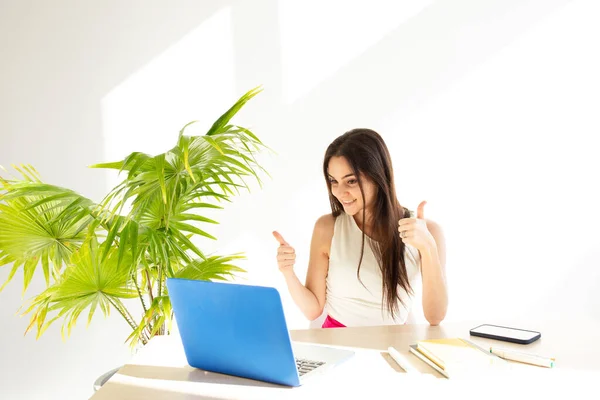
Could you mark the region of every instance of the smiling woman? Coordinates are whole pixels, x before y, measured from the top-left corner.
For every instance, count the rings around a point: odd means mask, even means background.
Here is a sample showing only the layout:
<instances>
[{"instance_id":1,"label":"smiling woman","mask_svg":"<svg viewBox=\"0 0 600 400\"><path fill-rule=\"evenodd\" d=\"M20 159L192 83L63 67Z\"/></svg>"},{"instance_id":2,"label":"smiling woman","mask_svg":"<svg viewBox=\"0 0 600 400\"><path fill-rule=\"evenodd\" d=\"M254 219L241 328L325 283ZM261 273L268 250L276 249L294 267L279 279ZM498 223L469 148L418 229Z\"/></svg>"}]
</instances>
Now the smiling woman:
<instances>
[{"instance_id":1,"label":"smiling woman","mask_svg":"<svg viewBox=\"0 0 600 400\"><path fill-rule=\"evenodd\" d=\"M439 324L445 317L448 303L445 273L445 245L443 233L437 224L424 218L425 201L419 205L416 218L397 199L391 159L388 149L380 135L371 129L354 129L339 137L330 144L326 152L323 165L332 213L319 218L315 225L305 286L300 282L293 269L295 262L295 249L276 231L274 235L280 244L277 257L278 264L294 301L308 319L315 320L326 310L327 314L323 327L335 327L398 324L406 323L412 302L413 286L420 273L423 281L423 308L426 319L433 325Z\"/></svg>"},{"instance_id":2,"label":"smiling woman","mask_svg":"<svg viewBox=\"0 0 600 400\"><path fill-rule=\"evenodd\" d=\"M360 187L358 178L355 174L352 167L344 156L334 156L330 158L327 173L331 194L343 205L344 211L351 215L356 214L358 210L372 209L376 194L376 188L374 183L363 173L358 174L362 183Z\"/></svg>"}]
</instances>

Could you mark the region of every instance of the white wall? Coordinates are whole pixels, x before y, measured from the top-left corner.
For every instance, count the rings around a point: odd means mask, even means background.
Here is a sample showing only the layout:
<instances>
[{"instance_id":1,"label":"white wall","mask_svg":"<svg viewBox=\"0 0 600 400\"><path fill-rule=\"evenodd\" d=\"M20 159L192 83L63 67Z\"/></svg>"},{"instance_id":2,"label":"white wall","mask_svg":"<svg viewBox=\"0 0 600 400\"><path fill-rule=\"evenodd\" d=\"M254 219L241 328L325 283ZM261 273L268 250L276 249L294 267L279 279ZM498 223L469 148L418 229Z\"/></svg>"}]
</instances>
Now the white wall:
<instances>
[{"instance_id":1,"label":"white wall","mask_svg":"<svg viewBox=\"0 0 600 400\"><path fill-rule=\"evenodd\" d=\"M600 7L594 0L391 1L387 2L309 2L302 6L282 1L216 1L130 2L107 1L84 5L74 0L53 1L0 1L0 165L25 162L33 164L49 182L69 187L99 201L114 178L101 171L85 169L88 164L117 159L132 151L162 152L173 145L181 125L198 118L200 133L245 91L261 83L266 90L246 106L235 122L250 127L279 154L261 157L274 179L266 178L264 188L239 197L218 217L223 223L211 231L221 240L202 246L221 253L245 251L249 257L244 281L281 288L290 327L298 329L307 325L289 299L273 258L277 245L270 233L276 228L298 249L298 274L305 275L310 237L315 219L329 210L320 164L327 144L344 131L358 126L375 128L385 137L394 157L400 201L413 209L423 199L427 200L426 216L441 222L447 236L450 301L448 321L481 318L487 320L540 314L555 319L577 316L600 319L600 295L593 293L600 283L600 236L596 228L600 218L597 174L600 164L593 138L599 130L600 61L595 38L600 37L596 20ZM122 344L129 329L116 315L104 320L99 316L87 330L83 322L66 342L61 342L58 324L37 341L30 335L22 337L28 321L14 315L22 301L20 276L0 294L0 399L80 399L90 396L94 377L128 360L128 349ZM29 298L44 287L38 278L25 295ZM416 320L424 321L417 306ZM1 268L1 282L9 272Z\"/></svg>"}]
</instances>

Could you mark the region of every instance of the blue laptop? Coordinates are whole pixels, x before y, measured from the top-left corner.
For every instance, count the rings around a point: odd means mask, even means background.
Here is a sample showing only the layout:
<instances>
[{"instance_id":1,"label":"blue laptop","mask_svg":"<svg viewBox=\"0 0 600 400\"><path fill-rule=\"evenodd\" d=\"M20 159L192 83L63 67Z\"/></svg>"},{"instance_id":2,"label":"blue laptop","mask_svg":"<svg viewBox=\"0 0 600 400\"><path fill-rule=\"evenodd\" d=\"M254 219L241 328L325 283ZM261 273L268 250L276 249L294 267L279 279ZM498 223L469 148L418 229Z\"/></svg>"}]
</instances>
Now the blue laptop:
<instances>
[{"instance_id":1,"label":"blue laptop","mask_svg":"<svg viewBox=\"0 0 600 400\"><path fill-rule=\"evenodd\" d=\"M228 283L168 278L167 285L175 317L181 337L188 364L193 367L209 371L290 386L299 386L312 377L320 374L355 355L353 351L323 346L297 343L291 342L279 293L275 288Z\"/></svg>"}]
</instances>

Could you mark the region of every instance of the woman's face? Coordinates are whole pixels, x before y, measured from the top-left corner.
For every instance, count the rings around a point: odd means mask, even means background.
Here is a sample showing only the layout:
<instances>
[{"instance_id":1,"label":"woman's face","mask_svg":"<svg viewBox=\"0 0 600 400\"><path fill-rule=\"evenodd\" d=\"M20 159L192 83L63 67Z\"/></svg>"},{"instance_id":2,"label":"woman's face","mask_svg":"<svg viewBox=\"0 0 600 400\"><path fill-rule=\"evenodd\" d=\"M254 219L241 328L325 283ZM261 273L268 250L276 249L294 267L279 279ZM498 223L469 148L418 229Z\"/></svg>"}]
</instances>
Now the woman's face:
<instances>
[{"instance_id":1,"label":"woman's face","mask_svg":"<svg viewBox=\"0 0 600 400\"><path fill-rule=\"evenodd\" d=\"M357 178L354 174L346 158L342 156L335 156L330 159L328 166L328 173L331 184L331 192L340 202L343 206L346 213L352 216L362 211L365 206L362 199L361 190L358 184ZM376 193L376 188L373 182L362 173L360 177L363 188L367 211L369 213L374 202Z\"/></svg>"}]
</instances>

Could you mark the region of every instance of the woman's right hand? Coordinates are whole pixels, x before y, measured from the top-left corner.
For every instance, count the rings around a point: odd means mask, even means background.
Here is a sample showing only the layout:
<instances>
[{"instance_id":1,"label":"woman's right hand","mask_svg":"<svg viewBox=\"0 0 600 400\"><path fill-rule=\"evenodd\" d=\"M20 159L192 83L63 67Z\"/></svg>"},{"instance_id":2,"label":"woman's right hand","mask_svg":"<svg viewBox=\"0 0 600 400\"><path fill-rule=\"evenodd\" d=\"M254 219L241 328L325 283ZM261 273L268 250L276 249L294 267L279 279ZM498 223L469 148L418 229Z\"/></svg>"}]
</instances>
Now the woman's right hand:
<instances>
[{"instance_id":1,"label":"woman's right hand","mask_svg":"<svg viewBox=\"0 0 600 400\"><path fill-rule=\"evenodd\" d=\"M294 248L289 245L281 235L277 231L273 231L273 235L280 245L277 252L277 261L279 269L282 273L293 272L293 265L294 267L296 257Z\"/></svg>"}]
</instances>

